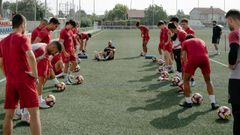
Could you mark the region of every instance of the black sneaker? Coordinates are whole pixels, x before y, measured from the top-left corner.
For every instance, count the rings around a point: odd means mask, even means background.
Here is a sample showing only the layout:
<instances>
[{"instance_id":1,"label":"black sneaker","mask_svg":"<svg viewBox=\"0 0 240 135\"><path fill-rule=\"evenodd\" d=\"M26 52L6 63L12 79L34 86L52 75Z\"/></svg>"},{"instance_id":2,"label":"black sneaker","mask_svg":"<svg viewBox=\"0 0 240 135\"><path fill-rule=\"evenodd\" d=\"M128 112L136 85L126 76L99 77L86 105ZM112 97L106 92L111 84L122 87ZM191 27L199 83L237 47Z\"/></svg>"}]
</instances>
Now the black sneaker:
<instances>
[{"instance_id":1,"label":"black sneaker","mask_svg":"<svg viewBox=\"0 0 240 135\"><path fill-rule=\"evenodd\" d=\"M192 103L187 103L185 100L184 102L179 104L179 106L186 108L191 108L192 107Z\"/></svg>"},{"instance_id":2,"label":"black sneaker","mask_svg":"<svg viewBox=\"0 0 240 135\"><path fill-rule=\"evenodd\" d=\"M212 110L215 110L219 108L221 106L219 104L215 103L211 103Z\"/></svg>"}]
</instances>

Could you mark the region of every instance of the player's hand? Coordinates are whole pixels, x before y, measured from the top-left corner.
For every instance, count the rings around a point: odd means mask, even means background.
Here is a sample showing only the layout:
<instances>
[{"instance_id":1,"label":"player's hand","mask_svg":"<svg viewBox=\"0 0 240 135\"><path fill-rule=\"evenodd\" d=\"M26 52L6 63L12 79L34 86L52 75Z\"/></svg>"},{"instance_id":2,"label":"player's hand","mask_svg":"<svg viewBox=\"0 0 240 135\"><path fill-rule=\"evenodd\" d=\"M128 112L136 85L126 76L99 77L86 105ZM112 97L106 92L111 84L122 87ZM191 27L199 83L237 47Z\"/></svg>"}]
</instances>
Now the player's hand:
<instances>
[{"instance_id":1,"label":"player's hand","mask_svg":"<svg viewBox=\"0 0 240 135\"><path fill-rule=\"evenodd\" d=\"M38 75L35 74L31 72L25 71L25 73L32 77L36 79L38 79Z\"/></svg>"},{"instance_id":2,"label":"player's hand","mask_svg":"<svg viewBox=\"0 0 240 135\"><path fill-rule=\"evenodd\" d=\"M234 70L236 69L236 65L229 65L229 69Z\"/></svg>"}]
</instances>

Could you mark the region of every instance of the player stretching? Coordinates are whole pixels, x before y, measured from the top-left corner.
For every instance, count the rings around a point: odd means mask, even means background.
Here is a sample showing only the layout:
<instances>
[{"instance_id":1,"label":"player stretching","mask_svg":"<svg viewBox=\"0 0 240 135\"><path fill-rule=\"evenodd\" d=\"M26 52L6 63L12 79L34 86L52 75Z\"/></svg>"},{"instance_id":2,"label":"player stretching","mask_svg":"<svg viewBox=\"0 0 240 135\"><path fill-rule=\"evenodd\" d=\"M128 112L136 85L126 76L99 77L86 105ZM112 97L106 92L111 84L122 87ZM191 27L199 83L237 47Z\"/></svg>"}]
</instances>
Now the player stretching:
<instances>
[{"instance_id":1,"label":"player stretching","mask_svg":"<svg viewBox=\"0 0 240 135\"><path fill-rule=\"evenodd\" d=\"M172 61L171 55L172 49L171 33L171 31L166 27L168 26L166 26L164 21L159 21L158 26L161 30L160 34L160 38L159 49L160 47L163 51L164 58L165 64L165 66L168 71L169 72L173 72Z\"/></svg>"},{"instance_id":2,"label":"player stretching","mask_svg":"<svg viewBox=\"0 0 240 135\"><path fill-rule=\"evenodd\" d=\"M78 38L80 45L80 54L81 54L85 55L87 44L87 43L89 39L89 37L90 39L92 35L89 33L83 32L79 34L78 33Z\"/></svg>"},{"instance_id":3,"label":"player stretching","mask_svg":"<svg viewBox=\"0 0 240 135\"><path fill-rule=\"evenodd\" d=\"M139 21L138 23L137 21L136 26L139 30L140 28L142 40L142 49L143 49L140 55L140 56L144 56L147 54L148 48L147 50L147 45L150 39L149 33L149 29L146 27L148 26L142 25L141 26Z\"/></svg>"},{"instance_id":4,"label":"player stretching","mask_svg":"<svg viewBox=\"0 0 240 135\"><path fill-rule=\"evenodd\" d=\"M37 36L38 36L42 29L46 27L48 23L48 20L44 19L40 22L40 23L38 27L37 27L32 31L31 38L31 42L32 44L35 40Z\"/></svg>"},{"instance_id":5,"label":"player stretching","mask_svg":"<svg viewBox=\"0 0 240 135\"><path fill-rule=\"evenodd\" d=\"M190 95L191 94L190 85L189 83L191 78L194 74L197 68L200 68L202 72L207 88L208 93L211 104L212 110L219 108L219 106L216 102L215 96L213 90L213 86L211 82L210 75L210 65L207 48L203 40L199 39L200 38L195 38L191 35L188 35L186 38L186 42L185 40L182 44L182 59L185 64L184 69L183 67L184 72L183 76L184 84L184 90L185 100L184 102L180 104L180 106L185 107L192 107L192 101Z\"/></svg>"},{"instance_id":6,"label":"player stretching","mask_svg":"<svg viewBox=\"0 0 240 135\"><path fill-rule=\"evenodd\" d=\"M5 116L3 126L3 135L12 135L12 130L13 124L12 120L19 101L21 108L27 108L30 114L31 118L23 116L21 117L27 121L30 119L30 128L32 135L41 135L41 127L40 118L39 105L36 86L36 81L38 77L36 60L29 40L23 33L25 33L26 21L25 17L21 15L17 14L13 17L12 22L13 32L8 36L0 42L0 66L3 72L6 77L6 91L4 107L5 109Z\"/></svg>"},{"instance_id":7,"label":"player stretching","mask_svg":"<svg viewBox=\"0 0 240 135\"><path fill-rule=\"evenodd\" d=\"M227 12L226 17L229 28L231 31L229 34L229 41L230 49L228 57L229 67L230 72L228 90L230 99L229 100L231 104L232 108L232 112L234 120L233 129L233 134L235 135L239 135L240 133L240 97L239 99L240 93L240 66L239 61L240 63L240 46L239 48L240 42L240 11L238 10L231 10Z\"/></svg>"},{"instance_id":8,"label":"player stretching","mask_svg":"<svg viewBox=\"0 0 240 135\"><path fill-rule=\"evenodd\" d=\"M76 59L76 55L75 53L73 40L72 36L72 32L71 29L76 26L76 25L75 21L71 20L69 20L66 24L64 28L61 30L60 35L59 41L60 41L63 46L62 58L64 63L64 80L65 84L70 85L71 85L73 81L70 78L70 76L75 69L77 65Z\"/></svg>"}]
</instances>

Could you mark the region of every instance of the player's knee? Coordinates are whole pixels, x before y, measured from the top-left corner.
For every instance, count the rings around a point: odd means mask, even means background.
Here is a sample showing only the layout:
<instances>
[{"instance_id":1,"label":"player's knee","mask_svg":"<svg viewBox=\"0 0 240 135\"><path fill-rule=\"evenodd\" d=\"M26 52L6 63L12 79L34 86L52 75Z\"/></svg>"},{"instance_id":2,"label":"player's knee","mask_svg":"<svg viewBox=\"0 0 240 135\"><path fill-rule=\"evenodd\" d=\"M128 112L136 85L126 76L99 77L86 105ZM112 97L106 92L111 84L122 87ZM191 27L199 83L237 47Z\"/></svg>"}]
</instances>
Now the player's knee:
<instances>
[{"instance_id":1,"label":"player's knee","mask_svg":"<svg viewBox=\"0 0 240 135\"><path fill-rule=\"evenodd\" d=\"M8 120L12 120L14 116L14 112L16 111L13 110L10 110L6 111L5 115L5 119Z\"/></svg>"}]
</instances>

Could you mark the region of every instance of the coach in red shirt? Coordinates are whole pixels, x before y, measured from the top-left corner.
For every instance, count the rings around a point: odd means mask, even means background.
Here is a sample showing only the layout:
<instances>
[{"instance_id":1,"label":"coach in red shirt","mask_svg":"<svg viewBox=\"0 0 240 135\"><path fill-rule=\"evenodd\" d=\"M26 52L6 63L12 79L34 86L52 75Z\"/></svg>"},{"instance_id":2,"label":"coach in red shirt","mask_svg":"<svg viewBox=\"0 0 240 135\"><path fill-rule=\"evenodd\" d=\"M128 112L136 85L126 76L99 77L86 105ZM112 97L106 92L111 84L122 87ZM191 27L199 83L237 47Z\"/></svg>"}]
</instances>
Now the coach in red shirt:
<instances>
[{"instance_id":1,"label":"coach in red shirt","mask_svg":"<svg viewBox=\"0 0 240 135\"><path fill-rule=\"evenodd\" d=\"M184 88L185 102L184 102L179 106L188 107L192 107L192 103L190 95L191 93L190 89L190 85L189 83L191 78L194 74L197 68L200 68L202 72L207 88L208 93L211 104L212 110L219 108L219 106L216 102L215 97L213 90L213 86L211 82L210 75L211 71L210 69L210 65L207 48L204 41L198 38L194 38L192 35L188 35L186 38L186 42L185 40L182 44L182 59L185 64L184 69L183 79L184 81Z\"/></svg>"},{"instance_id":2,"label":"coach in red shirt","mask_svg":"<svg viewBox=\"0 0 240 135\"><path fill-rule=\"evenodd\" d=\"M141 54L141 56L143 56L147 54L148 48L147 50L147 45L150 39L149 33L149 29L146 27L148 26L142 25L141 26L139 21L138 23L137 21L136 26L139 30L140 28L142 40L142 46L143 50Z\"/></svg>"},{"instance_id":3,"label":"coach in red shirt","mask_svg":"<svg viewBox=\"0 0 240 135\"><path fill-rule=\"evenodd\" d=\"M19 101L21 108L27 108L29 112L31 117L30 122L30 128L33 135L41 135L41 127L40 118L39 105L36 86L36 81L38 77L36 61L29 39L24 35L25 31L26 21L25 17L19 14L18 14L13 17L12 22L13 32L0 42L0 67L6 77L6 91L4 107L5 109L5 116L4 120L3 129L4 134L8 135L12 134L12 129L13 125L12 120Z\"/></svg>"},{"instance_id":4,"label":"coach in red shirt","mask_svg":"<svg viewBox=\"0 0 240 135\"><path fill-rule=\"evenodd\" d=\"M40 23L38 27L37 27L32 31L31 38L31 42L34 42L36 38L44 27L47 26L48 22L48 20L44 19L40 22Z\"/></svg>"}]
</instances>

